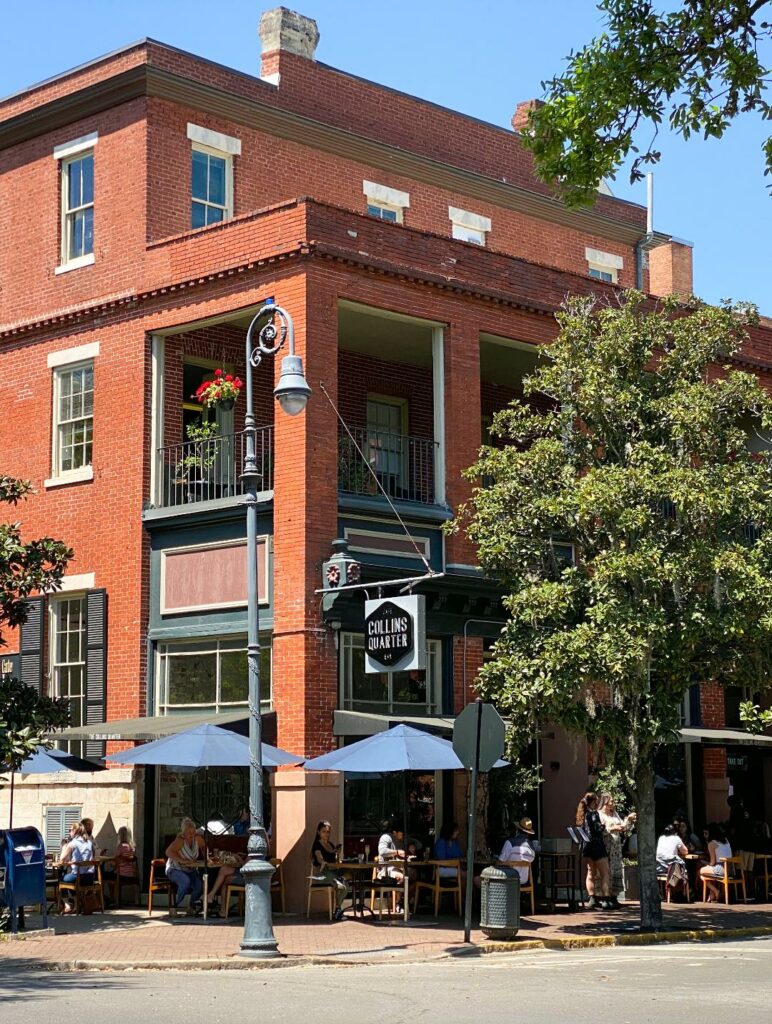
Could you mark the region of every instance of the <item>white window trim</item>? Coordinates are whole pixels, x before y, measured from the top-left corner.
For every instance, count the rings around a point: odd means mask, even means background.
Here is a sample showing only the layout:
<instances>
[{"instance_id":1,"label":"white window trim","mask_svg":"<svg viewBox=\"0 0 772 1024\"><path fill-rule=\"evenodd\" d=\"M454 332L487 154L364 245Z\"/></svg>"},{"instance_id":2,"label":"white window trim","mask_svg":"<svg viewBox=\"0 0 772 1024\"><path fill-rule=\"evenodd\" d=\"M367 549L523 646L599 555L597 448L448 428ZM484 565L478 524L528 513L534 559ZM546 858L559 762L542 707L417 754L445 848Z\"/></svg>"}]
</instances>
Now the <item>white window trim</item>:
<instances>
[{"instance_id":1,"label":"white window trim","mask_svg":"<svg viewBox=\"0 0 772 1024\"><path fill-rule=\"evenodd\" d=\"M611 279L609 282L590 273L590 276L602 281L602 283L609 283L618 284L618 272L616 269L593 263L588 263L588 272L596 271L602 274L606 274L610 275Z\"/></svg>"},{"instance_id":2,"label":"white window trim","mask_svg":"<svg viewBox=\"0 0 772 1024\"><path fill-rule=\"evenodd\" d=\"M86 136L69 145L67 153L59 155L60 201L60 262L54 272L56 274L64 273L94 264L95 260L95 255L94 251L75 258L68 258L69 246L67 177L65 172L69 163L84 156L89 152L93 152L93 145L87 141L90 137ZM90 207L95 211L95 192Z\"/></svg>"},{"instance_id":3,"label":"white window trim","mask_svg":"<svg viewBox=\"0 0 772 1024\"><path fill-rule=\"evenodd\" d=\"M346 653L355 649L354 639L360 639L364 648L364 634L346 630L340 634L339 643L340 652L338 670L338 707L343 710L352 710L355 703L379 703L390 708L401 702L390 700L379 702L359 702L349 695L351 689L347 690L346 667ZM426 672L428 677L430 660L436 657L437 674L435 679L427 680L433 691L428 694L429 699L426 705L416 705L417 708L425 709L425 715L438 714L442 704L443 651L440 639L432 637L426 637L427 665ZM392 676L385 669L382 674ZM393 683L390 678L389 691ZM394 713L389 709L388 714Z\"/></svg>"},{"instance_id":4,"label":"white window trim","mask_svg":"<svg viewBox=\"0 0 772 1024\"><path fill-rule=\"evenodd\" d=\"M492 224L491 219L462 209L448 206L448 216L452 223L474 230L482 232L486 234L490 232Z\"/></svg>"},{"instance_id":5,"label":"white window trim","mask_svg":"<svg viewBox=\"0 0 772 1024\"><path fill-rule=\"evenodd\" d=\"M586 246L585 251L585 257L589 265L594 264L597 269L610 270L621 270L624 266L624 261L622 257L615 254L606 252L592 248Z\"/></svg>"},{"instance_id":6,"label":"white window trim","mask_svg":"<svg viewBox=\"0 0 772 1024\"><path fill-rule=\"evenodd\" d=\"M192 146L191 152L195 151L208 154L224 161L225 165L225 205L221 207L217 204L193 196L191 187L190 201L192 205L195 201L207 207L223 208L223 222L232 219L234 214L233 160L232 155L222 150L218 149L195 142ZM201 230L201 228L191 228L191 230ZM209 228L214 225L204 225Z\"/></svg>"},{"instance_id":7,"label":"white window trim","mask_svg":"<svg viewBox=\"0 0 772 1024\"><path fill-rule=\"evenodd\" d=\"M47 358L47 365L49 369L61 367L73 363L79 363L94 360L99 354L100 345L98 341L83 345L48 353Z\"/></svg>"},{"instance_id":8,"label":"white window trim","mask_svg":"<svg viewBox=\"0 0 772 1024\"><path fill-rule=\"evenodd\" d=\"M60 161L94 148L98 141L98 133L96 131L87 135L71 141L55 146L53 152L53 157L55 161Z\"/></svg>"},{"instance_id":9,"label":"white window trim","mask_svg":"<svg viewBox=\"0 0 772 1024\"><path fill-rule=\"evenodd\" d=\"M68 359L54 366L53 386L52 453L51 463L52 471L55 475L44 481L44 487L49 488L66 485L72 483L94 480L93 463L70 470L58 471L59 451L59 385L58 381L59 373L63 370L73 369L90 364L94 370L94 360L92 356L79 359ZM72 353L78 351L76 347L68 351ZM79 348L89 349L88 345ZM94 416L92 411L92 426Z\"/></svg>"},{"instance_id":10,"label":"white window trim","mask_svg":"<svg viewBox=\"0 0 772 1024\"><path fill-rule=\"evenodd\" d=\"M410 207L410 198L409 193L367 180L363 180L363 192L368 204L378 206L382 208L394 210L398 215L398 219L401 224L404 210Z\"/></svg>"},{"instance_id":11,"label":"white window trim","mask_svg":"<svg viewBox=\"0 0 772 1024\"><path fill-rule=\"evenodd\" d=\"M234 156L240 156L242 143L240 139L191 123L187 123L187 138L192 142L206 149L216 151L219 155Z\"/></svg>"},{"instance_id":12,"label":"white window trim","mask_svg":"<svg viewBox=\"0 0 772 1024\"><path fill-rule=\"evenodd\" d=\"M56 593L70 593L74 591L85 591L94 589L96 585L95 580L95 573L90 573L74 574L62 578L60 589Z\"/></svg>"}]
</instances>

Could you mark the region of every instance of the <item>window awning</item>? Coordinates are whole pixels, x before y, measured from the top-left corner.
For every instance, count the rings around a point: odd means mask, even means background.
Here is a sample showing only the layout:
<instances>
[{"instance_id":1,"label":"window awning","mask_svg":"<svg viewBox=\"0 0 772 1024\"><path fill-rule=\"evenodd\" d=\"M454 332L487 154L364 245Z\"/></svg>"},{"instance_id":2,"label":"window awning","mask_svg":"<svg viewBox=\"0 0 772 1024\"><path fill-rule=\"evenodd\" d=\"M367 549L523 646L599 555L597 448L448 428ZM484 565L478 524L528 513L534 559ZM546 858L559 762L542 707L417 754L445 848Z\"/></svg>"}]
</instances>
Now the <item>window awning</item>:
<instances>
[{"instance_id":1,"label":"window awning","mask_svg":"<svg viewBox=\"0 0 772 1024\"><path fill-rule=\"evenodd\" d=\"M455 719L451 717L411 716L389 715L337 709L334 713L333 733L337 736L369 736L388 729L395 725L402 723L435 732L451 733Z\"/></svg>"},{"instance_id":2,"label":"window awning","mask_svg":"<svg viewBox=\"0 0 772 1024\"><path fill-rule=\"evenodd\" d=\"M750 733L742 730L698 728L684 728L680 730L680 735L683 742L725 746L739 745L772 747L772 736Z\"/></svg>"},{"instance_id":3,"label":"window awning","mask_svg":"<svg viewBox=\"0 0 772 1024\"><path fill-rule=\"evenodd\" d=\"M234 726L234 730L243 734L248 733L248 712L243 708L236 710L218 713L201 712L109 721L67 728L48 735L56 741L101 740L150 741L174 734L201 724L211 724L221 726ZM276 734L276 717L274 711L263 715L265 741L274 743Z\"/></svg>"}]
</instances>

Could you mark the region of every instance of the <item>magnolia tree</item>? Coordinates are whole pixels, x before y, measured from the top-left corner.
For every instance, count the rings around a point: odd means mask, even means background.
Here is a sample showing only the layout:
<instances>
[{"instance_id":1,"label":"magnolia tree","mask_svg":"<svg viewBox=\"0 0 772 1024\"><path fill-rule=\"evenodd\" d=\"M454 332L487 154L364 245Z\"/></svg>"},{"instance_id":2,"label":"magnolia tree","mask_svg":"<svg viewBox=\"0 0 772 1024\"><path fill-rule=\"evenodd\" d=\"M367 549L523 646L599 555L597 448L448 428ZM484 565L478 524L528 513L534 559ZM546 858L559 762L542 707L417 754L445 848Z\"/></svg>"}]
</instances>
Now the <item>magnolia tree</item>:
<instances>
[{"instance_id":1,"label":"magnolia tree","mask_svg":"<svg viewBox=\"0 0 772 1024\"><path fill-rule=\"evenodd\" d=\"M524 383L524 395L548 395L553 409L544 415L518 399L494 418L493 430L505 443L483 447L468 476L485 480L456 520L476 544L483 569L503 582L508 621L478 682L481 694L494 702L510 721L512 755L540 734L549 722L603 743L607 762L630 778L638 815L642 926L655 929L662 923L655 860L653 757L659 745L677 741L680 710L687 687L699 680L750 681L757 690L768 683L772 620L772 455L750 451L748 432L761 436L772 424L772 403L753 375L721 364L737 352L756 313L749 307L676 306L674 301L647 308L641 294L630 291L613 303L571 298L558 315L560 337L543 350L544 363Z\"/></svg>"},{"instance_id":2,"label":"magnolia tree","mask_svg":"<svg viewBox=\"0 0 772 1024\"><path fill-rule=\"evenodd\" d=\"M48 538L23 542L19 523L0 523L0 647L5 644L2 632L3 626L18 627L26 621L28 611L27 598L36 593L46 593L58 589L72 551L61 542ZM14 770L42 741L46 732L69 724L69 708L67 700L48 698L18 680L6 676L0 680L0 767ZM30 483L0 474L0 502L15 506L31 491Z\"/></svg>"}]
</instances>

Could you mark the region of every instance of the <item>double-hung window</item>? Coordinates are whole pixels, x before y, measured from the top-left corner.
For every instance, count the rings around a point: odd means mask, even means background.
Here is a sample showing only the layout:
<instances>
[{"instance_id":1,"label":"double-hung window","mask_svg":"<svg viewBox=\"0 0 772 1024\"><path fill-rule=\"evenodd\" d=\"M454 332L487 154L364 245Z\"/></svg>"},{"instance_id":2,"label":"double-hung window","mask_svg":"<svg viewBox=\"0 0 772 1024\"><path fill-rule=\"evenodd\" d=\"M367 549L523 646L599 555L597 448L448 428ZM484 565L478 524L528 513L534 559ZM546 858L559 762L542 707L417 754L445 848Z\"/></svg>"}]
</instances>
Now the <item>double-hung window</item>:
<instances>
[{"instance_id":1,"label":"double-hung window","mask_svg":"<svg viewBox=\"0 0 772 1024\"><path fill-rule=\"evenodd\" d=\"M233 156L241 153L240 140L188 123L188 138L192 141L191 164L191 228L195 229L227 220L233 216Z\"/></svg>"},{"instance_id":2,"label":"double-hung window","mask_svg":"<svg viewBox=\"0 0 772 1024\"><path fill-rule=\"evenodd\" d=\"M81 364L65 366L56 370L54 380L55 441L54 476L59 477L92 465L94 378L93 362L89 361Z\"/></svg>"},{"instance_id":3,"label":"double-hung window","mask_svg":"<svg viewBox=\"0 0 772 1024\"><path fill-rule=\"evenodd\" d=\"M94 263L95 167L95 148L97 140L97 132L54 148L54 157L60 165L61 195L61 240L59 273Z\"/></svg>"},{"instance_id":4,"label":"double-hung window","mask_svg":"<svg viewBox=\"0 0 772 1024\"><path fill-rule=\"evenodd\" d=\"M84 596L51 599L51 675L53 696L69 700L70 726L82 726L86 724L86 600ZM79 744L77 749L69 748L72 753L80 753Z\"/></svg>"},{"instance_id":5,"label":"double-hung window","mask_svg":"<svg viewBox=\"0 0 772 1024\"><path fill-rule=\"evenodd\" d=\"M452 228L452 238L480 245L485 246L488 233L491 229L491 219L472 212L449 206L448 213Z\"/></svg>"}]
</instances>

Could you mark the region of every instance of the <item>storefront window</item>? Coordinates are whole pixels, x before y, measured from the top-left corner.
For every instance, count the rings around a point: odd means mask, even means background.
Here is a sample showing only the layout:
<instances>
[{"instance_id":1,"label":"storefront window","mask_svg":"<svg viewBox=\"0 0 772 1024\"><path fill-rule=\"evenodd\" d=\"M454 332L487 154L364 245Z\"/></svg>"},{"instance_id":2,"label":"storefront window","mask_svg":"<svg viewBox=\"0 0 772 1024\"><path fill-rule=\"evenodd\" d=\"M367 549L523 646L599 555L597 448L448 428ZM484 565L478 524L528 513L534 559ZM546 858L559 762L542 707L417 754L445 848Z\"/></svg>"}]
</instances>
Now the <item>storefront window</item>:
<instances>
[{"instance_id":1,"label":"storefront window","mask_svg":"<svg viewBox=\"0 0 772 1024\"><path fill-rule=\"evenodd\" d=\"M388 775L352 776L346 778L344 793L344 821L346 853L365 852L358 847L367 841L373 854L384 820L393 819L402 824L407 810L408 838L430 848L434 841L435 825L435 774L430 772L407 772Z\"/></svg>"},{"instance_id":2,"label":"storefront window","mask_svg":"<svg viewBox=\"0 0 772 1024\"><path fill-rule=\"evenodd\" d=\"M377 713L413 715L428 715L437 713L440 705L441 655L440 641L436 640L427 640L427 669L423 671L367 674L365 668L364 635L344 633L341 637L340 677L342 707L347 710Z\"/></svg>"},{"instance_id":3,"label":"storefront window","mask_svg":"<svg viewBox=\"0 0 772 1024\"><path fill-rule=\"evenodd\" d=\"M159 644L157 656L156 693L157 714L170 714L195 711L220 711L248 705L248 673L246 637L224 639L210 638L203 640ZM270 636L261 637L260 691L262 709L270 709L272 700L271 659Z\"/></svg>"}]
</instances>

